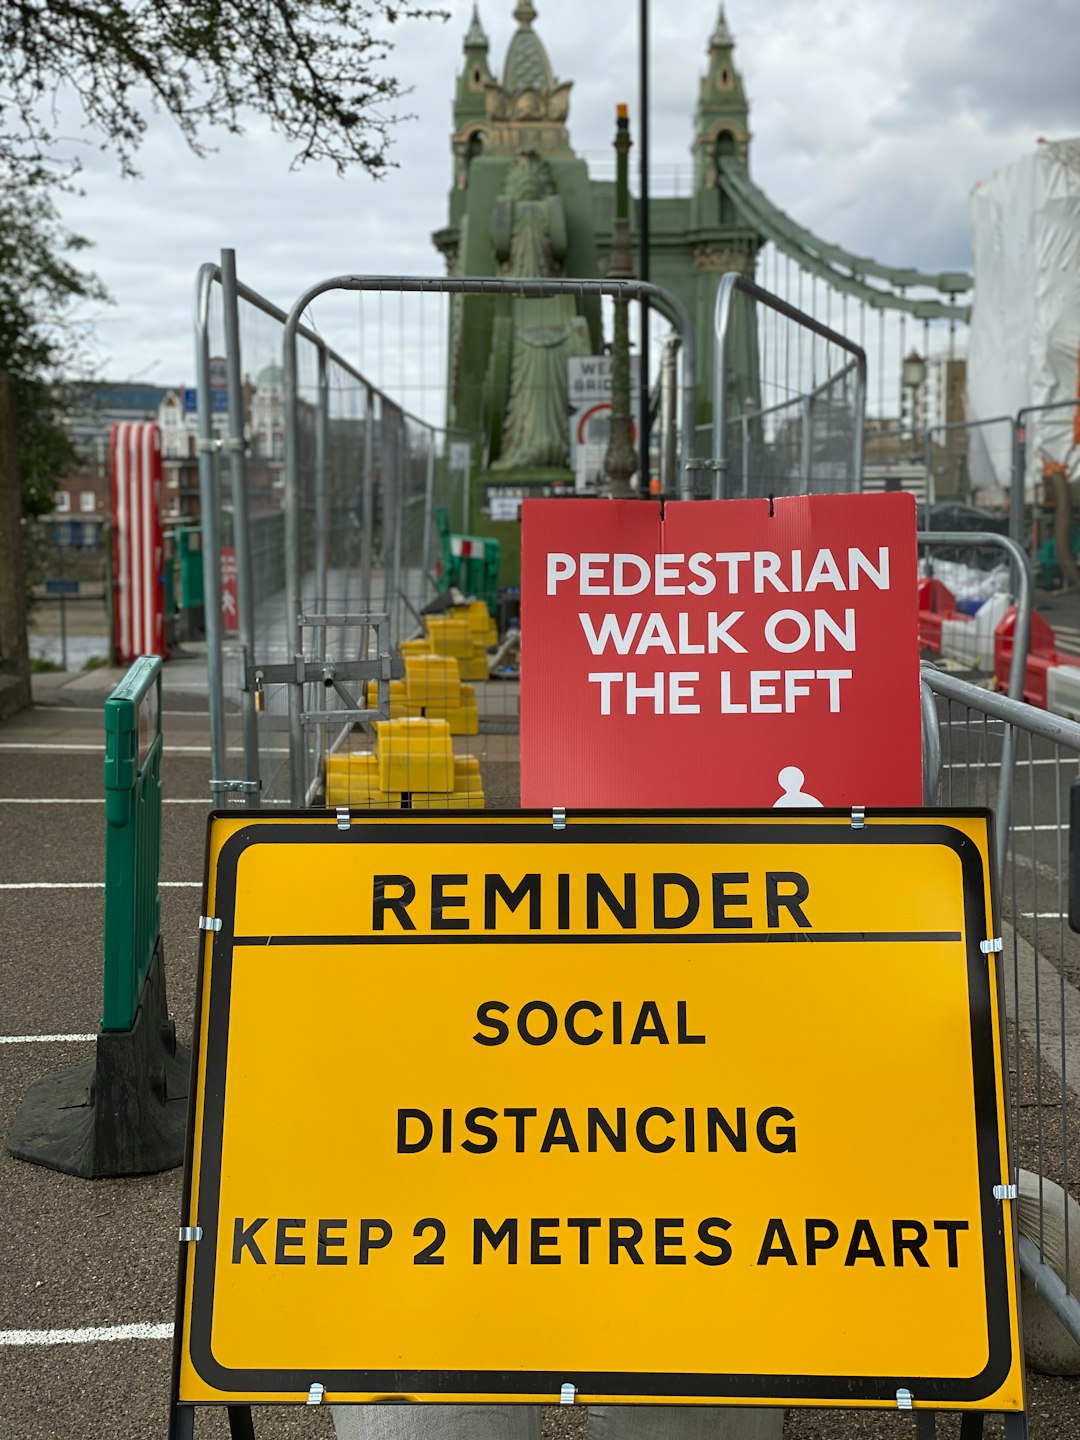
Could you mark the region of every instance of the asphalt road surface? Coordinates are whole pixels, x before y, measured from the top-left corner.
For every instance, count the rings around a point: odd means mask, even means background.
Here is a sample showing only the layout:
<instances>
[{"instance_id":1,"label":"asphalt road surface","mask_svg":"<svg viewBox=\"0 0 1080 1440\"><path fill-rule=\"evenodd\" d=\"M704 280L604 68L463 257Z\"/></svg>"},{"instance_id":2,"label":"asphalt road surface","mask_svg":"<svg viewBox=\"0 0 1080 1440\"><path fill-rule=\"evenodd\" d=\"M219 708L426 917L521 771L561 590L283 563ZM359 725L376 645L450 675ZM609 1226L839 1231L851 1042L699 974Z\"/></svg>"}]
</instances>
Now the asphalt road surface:
<instances>
[{"instance_id":1,"label":"asphalt road surface","mask_svg":"<svg viewBox=\"0 0 1080 1440\"><path fill-rule=\"evenodd\" d=\"M0 1251L0 1437L9 1440L102 1436L118 1440L166 1435L180 1196L180 1172L129 1180L85 1182L1 1156L0 1193L4 1219ZM22 1096L34 1078L90 1058L100 1007L103 906L102 696L86 690L77 703L40 706L0 726L0 913L5 948L0 980L0 1128L6 1135ZM183 1043L190 1041L209 774L209 729L198 697L165 696L162 916L170 1004ZM1016 855L1004 891L1005 918L1047 958L1067 984L1080 984L1080 944L1063 921L1061 809L1078 766L1039 740L1021 746L1015 799ZM972 726L957 713L946 732L945 773L954 803L985 803L987 780L996 784L994 727ZM880 1412L791 1411L784 1431L789 1440L884 1440L914 1435L912 1418ZM1033 1440L1073 1440L1080 1435L1080 1382L1031 1376ZM254 1412L259 1437L329 1436L334 1428L326 1410L263 1407ZM581 1436L587 1416L544 1409L545 1437ZM228 1434L223 1411L199 1410L196 1437ZM959 1417L940 1423L938 1435L956 1437ZM1000 1421L990 1420L986 1436L1001 1435ZM508 772L505 795L515 792Z\"/></svg>"}]
</instances>

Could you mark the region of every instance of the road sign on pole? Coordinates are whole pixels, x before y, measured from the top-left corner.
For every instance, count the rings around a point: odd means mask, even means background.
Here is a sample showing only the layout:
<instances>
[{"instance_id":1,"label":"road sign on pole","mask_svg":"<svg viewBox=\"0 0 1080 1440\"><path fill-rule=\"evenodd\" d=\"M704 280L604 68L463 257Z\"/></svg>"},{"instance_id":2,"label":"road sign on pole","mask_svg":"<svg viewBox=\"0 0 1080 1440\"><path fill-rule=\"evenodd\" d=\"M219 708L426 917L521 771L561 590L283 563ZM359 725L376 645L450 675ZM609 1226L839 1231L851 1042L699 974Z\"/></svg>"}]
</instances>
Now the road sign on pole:
<instances>
[{"instance_id":1,"label":"road sign on pole","mask_svg":"<svg viewBox=\"0 0 1080 1440\"><path fill-rule=\"evenodd\" d=\"M900 1388L921 1408L1020 1409L1022 1396L1002 1071L986 812L869 813L857 828L847 813L711 815L425 818L219 815L212 822L196 1033L199 1037L178 1333L180 1404L306 1400L314 1384L326 1400L554 1400L571 1384L579 1401L896 1406Z\"/></svg>"}]
</instances>

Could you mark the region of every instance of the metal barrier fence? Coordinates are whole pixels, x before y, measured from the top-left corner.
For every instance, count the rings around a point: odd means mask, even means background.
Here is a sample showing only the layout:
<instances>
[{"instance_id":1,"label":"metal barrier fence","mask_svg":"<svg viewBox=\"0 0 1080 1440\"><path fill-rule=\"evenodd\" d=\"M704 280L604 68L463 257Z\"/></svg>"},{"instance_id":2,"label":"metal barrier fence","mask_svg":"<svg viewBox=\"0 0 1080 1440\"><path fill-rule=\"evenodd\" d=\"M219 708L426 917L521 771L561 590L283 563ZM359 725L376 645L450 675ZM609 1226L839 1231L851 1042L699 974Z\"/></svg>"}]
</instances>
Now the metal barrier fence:
<instances>
[{"instance_id":1,"label":"metal barrier fence","mask_svg":"<svg viewBox=\"0 0 1080 1440\"><path fill-rule=\"evenodd\" d=\"M678 409L682 435L692 444L695 395L694 334L690 318L679 300L658 287L625 281L609 281L339 276L310 287L294 305L286 323L283 352L285 456L284 483L286 586L292 623L287 649L295 667L288 693L289 798L293 805L309 804L319 792L325 756L333 756L333 766L356 759L345 788L350 804L399 803L406 806L439 803L429 797L455 793L473 805L479 792L472 784L474 755L457 761L449 750L386 769L380 785L366 788L371 739L351 728L374 698L371 686L399 681L409 660L389 655L407 638L422 631L423 597L431 594L430 577L434 555L432 525L441 504L467 524L475 510L467 473L438 482L439 458L406 426L396 428L391 443L382 429L384 482L381 516L360 531L375 540L374 565L361 556L360 572L377 578L380 559L389 580L371 588L370 608L389 615L374 657L363 649L346 676L336 651L331 686L346 678L361 681L366 689L352 697L357 706L335 735L314 751L306 739L322 716L308 696L311 662L300 617L308 613L302 515L308 482L304 467L305 385L301 319L315 298L333 292L403 296L481 296L504 302L568 295L581 299L645 300L675 323L682 341L682 373ZM449 616L427 622L441 637L439 654L460 660L466 692L453 685L454 709L468 712L470 727L479 725L482 711L486 731L503 739L517 729L517 683L503 681L486 696L479 692L489 673L516 672L516 665L502 666L494 648L495 599L485 581L481 612L471 612L471 635L464 619ZM403 718L440 718L448 700L442 681L426 680L415 692ZM447 534L454 571L459 575L472 569L455 563L486 542L480 537ZM682 445L680 493L692 495L694 456ZM506 804L515 804L516 785L508 780L498 791ZM357 791L353 770L364 777L365 787ZM388 399L382 397L382 416L392 413ZM400 478L387 487L385 470ZM453 522L443 517L442 530L452 530Z\"/></svg>"},{"instance_id":2,"label":"metal barrier fence","mask_svg":"<svg viewBox=\"0 0 1080 1440\"><path fill-rule=\"evenodd\" d=\"M53 666L73 671L100 666L109 662L112 647L111 526L97 518L92 524L77 513L59 513L50 518L24 522L22 531L28 583L32 597L28 619L30 656L44 668Z\"/></svg>"},{"instance_id":3,"label":"metal barrier fence","mask_svg":"<svg viewBox=\"0 0 1080 1440\"><path fill-rule=\"evenodd\" d=\"M1046 477L1057 492L1057 503L1063 508L1068 507L1068 483L1075 475L1080 442L1080 398L1065 401L1023 407L1018 411L1014 424L1014 443L1010 493L1010 535L1017 540L1025 539L1024 523L1026 492L1040 478ZM1058 460L1047 450L1051 445L1062 458ZM1059 434L1061 426L1068 426L1065 435ZM1071 534L1067 540L1071 548Z\"/></svg>"},{"instance_id":4,"label":"metal barrier fence","mask_svg":"<svg viewBox=\"0 0 1080 1440\"><path fill-rule=\"evenodd\" d=\"M291 802L287 683L276 675L306 650L312 660L358 663L369 660L375 631L364 617L376 613L386 617L385 646L415 630L421 609L433 597L434 509L449 496L449 434L407 413L307 326L296 329L292 489L286 497L283 344L286 313L237 280L234 253L224 250L221 265L205 264L198 274L196 306L200 497L214 802L219 807L238 795L248 807ZM304 684L305 710L341 708L341 723L303 728L304 771L313 774L351 719L343 693L320 679ZM210 374L213 356L224 357L224 373ZM297 616L315 621L300 640Z\"/></svg>"},{"instance_id":5,"label":"metal barrier fence","mask_svg":"<svg viewBox=\"0 0 1080 1440\"><path fill-rule=\"evenodd\" d=\"M160 905L158 887L161 841L161 659L147 656L135 662L104 704L106 734L104 780L106 806L104 996L101 1026L104 1031L127 1031L132 1027L142 991L160 936Z\"/></svg>"},{"instance_id":6,"label":"metal barrier fence","mask_svg":"<svg viewBox=\"0 0 1080 1440\"><path fill-rule=\"evenodd\" d=\"M1008 415L976 420L944 423L928 427L922 437L923 463L926 479L926 498L931 503L948 500L975 506L1000 505L1005 496L1006 487L1002 480L1010 474L1013 454L1013 419Z\"/></svg>"},{"instance_id":7,"label":"metal barrier fence","mask_svg":"<svg viewBox=\"0 0 1080 1440\"><path fill-rule=\"evenodd\" d=\"M1012 1163L1019 1192L1020 1263L1024 1275L1078 1343L1080 1336L1080 1213L1067 1194L1079 1171L1074 1139L1080 1119L1080 992L1080 939L1068 929L1067 862L1070 788L1080 776L1080 724L982 689L927 665L923 667L927 802L950 806L986 806L994 810L998 827L1000 930L1003 941L998 998L1007 1021Z\"/></svg>"},{"instance_id":8,"label":"metal barrier fence","mask_svg":"<svg viewBox=\"0 0 1080 1440\"><path fill-rule=\"evenodd\" d=\"M849 491L861 488L866 401L866 354L857 344L734 271L721 278L715 303L712 438L713 498ZM731 385L734 374L752 377L746 394L732 396Z\"/></svg>"}]
</instances>

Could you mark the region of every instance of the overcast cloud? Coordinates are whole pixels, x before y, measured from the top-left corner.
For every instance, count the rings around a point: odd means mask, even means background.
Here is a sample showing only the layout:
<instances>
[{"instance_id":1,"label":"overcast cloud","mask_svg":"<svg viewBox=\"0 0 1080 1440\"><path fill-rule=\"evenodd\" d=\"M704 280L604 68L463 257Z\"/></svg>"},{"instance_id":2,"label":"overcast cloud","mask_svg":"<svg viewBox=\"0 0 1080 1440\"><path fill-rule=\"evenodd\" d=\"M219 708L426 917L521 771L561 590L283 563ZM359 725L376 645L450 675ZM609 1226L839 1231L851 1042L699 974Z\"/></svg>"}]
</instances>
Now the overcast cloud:
<instances>
[{"instance_id":1,"label":"overcast cloud","mask_svg":"<svg viewBox=\"0 0 1080 1440\"><path fill-rule=\"evenodd\" d=\"M970 267L968 197L973 184L1030 151L1039 135L1055 138L1080 133L1073 0L902 0L730 0L727 11L752 109L751 173L776 203L823 237L884 261L932 270ZM198 265L232 246L242 279L285 308L311 283L343 272L441 274L429 234L445 223L450 176L450 107L472 0L448 0L451 21L398 24L392 68L415 91L407 103L417 116L398 127L393 154L398 167L381 183L358 173L341 181L327 168L292 172L288 147L254 119L245 138L215 137L218 153L200 161L163 120L154 123L140 157L142 180L122 181L110 156L85 149L84 196L64 203L66 222L97 245L88 258L116 299L97 327L102 374L165 383L192 383L192 293ZM574 81L569 124L574 149L590 158L609 156L615 102L627 101L637 137L637 6L634 0L537 0L539 30L559 78ZM651 0L652 163L658 191L689 182L692 115L717 7L713 0ZM340 348L354 350L359 334L357 307L326 299L315 306L315 318ZM482 0L481 16L491 38L491 68L500 71L513 28L513 0Z\"/></svg>"}]
</instances>

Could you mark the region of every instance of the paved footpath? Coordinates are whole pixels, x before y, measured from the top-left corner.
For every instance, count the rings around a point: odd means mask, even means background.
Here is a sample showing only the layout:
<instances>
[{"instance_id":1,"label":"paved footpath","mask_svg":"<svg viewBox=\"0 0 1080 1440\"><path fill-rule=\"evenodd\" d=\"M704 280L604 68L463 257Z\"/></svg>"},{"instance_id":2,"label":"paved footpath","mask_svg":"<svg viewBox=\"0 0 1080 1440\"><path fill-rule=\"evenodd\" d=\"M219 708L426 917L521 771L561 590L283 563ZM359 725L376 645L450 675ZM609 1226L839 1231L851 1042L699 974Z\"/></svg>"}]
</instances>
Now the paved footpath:
<instances>
[{"instance_id":1,"label":"paved footpath","mask_svg":"<svg viewBox=\"0 0 1080 1440\"><path fill-rule=\"evenodd\" d=\"M0 1152L0 1437L6 1440L148 1439L166 1435L181 1172L126 1180L87 1182L16 1161ZM104 853L102 701L121 672L101 671L59 684L68 677L40 677L36 707L0 725L0 1069L0 1133L6 1136L24 1092L35 1078L90 1058L101 1007ZM209 742L205 703L195 694L174 692L167 666L164 708L162 918L170 1005L182 1043L190 1040L209 776ZM256 1432L260 1438L333 1435L329 1413L267 1408L256 1413ZM200 1410L196 1438L228 1435L225 1413Z\"/></svg>"}]
</instances>

